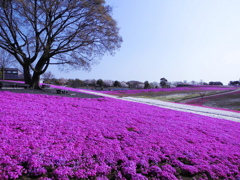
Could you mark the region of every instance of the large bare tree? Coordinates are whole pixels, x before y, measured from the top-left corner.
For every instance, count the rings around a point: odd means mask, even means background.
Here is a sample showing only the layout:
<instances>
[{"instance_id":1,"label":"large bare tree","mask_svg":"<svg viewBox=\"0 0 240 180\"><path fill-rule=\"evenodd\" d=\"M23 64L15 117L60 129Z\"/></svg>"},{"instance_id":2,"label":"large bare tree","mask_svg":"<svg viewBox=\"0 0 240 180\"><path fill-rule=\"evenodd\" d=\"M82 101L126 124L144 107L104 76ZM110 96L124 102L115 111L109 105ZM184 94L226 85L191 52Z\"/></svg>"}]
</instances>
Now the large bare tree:
<instances>
[{"instance_id":1,"label":"large bare tree","mask_svg":"<svg viewBox=\"0 0 240 180\"><path fill-rule=\"evenodd\" d=\"M104 54L108 53L113 55L116 49L120 48L122 40L116 22L111 16L111 7L105 4L105 0L0 0L0 47L12 54L23 67L25 82L36 88L40 88L38 84L40 75L44 73L50 64L62 64L64 68L85 69L89 69L93 63L97 62ZM32 68L33 73L29 72Z\"/></svg>"}]
</instances>

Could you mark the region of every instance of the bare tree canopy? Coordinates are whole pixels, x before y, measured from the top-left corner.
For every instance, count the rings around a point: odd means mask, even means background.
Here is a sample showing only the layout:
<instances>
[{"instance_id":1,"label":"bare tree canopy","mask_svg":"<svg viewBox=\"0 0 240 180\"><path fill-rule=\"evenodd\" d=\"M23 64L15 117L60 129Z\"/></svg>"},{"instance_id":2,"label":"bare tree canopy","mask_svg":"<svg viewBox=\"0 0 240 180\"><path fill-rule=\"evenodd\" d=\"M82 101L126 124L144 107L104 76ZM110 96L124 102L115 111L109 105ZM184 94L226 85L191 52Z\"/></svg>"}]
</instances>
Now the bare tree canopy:
<instances>
[{"instance_id":1,"label":"bare tree canopy","mask_svg":"<svg viewBox=\"0 0 240 180\"><path fill-rule=\"evenodd\" d=\"M33 86L38 87L39 76L45 72L50 64L64 64L64 68L71 67L75 69L87 69L106 53L113 55L116 49L120 48L122 40L116 22L111 16L111 7L105 4L105 0L2 0L0 3L0 47L12 54L23 67L25 82ZM30 69L33 69L33 75L30 74Z\"/></svg>"},{"instance_id":2,"label":"bare tree canopy","mask_svg":"<svg viewBox=\"0 0 240 180\"><path fill-rule=\"evenodd\" d=\"M51 71L46 71L43 75L42 73L43 80L44 78L44 83L50 83L51 79L55 78L54 77L54 76Z\"/></svg>"},{"instance_id":3,"label":"bare tree canopy","mask_svg":"<svg viewBox=\"0 0 240 180\"><path fill-rule=\"evenodd\" d=\"M2 49L0 49L0 68L9 68L17 63L16 62L16 61L12 55L6 51Z\"/></svg>"},{"instance_id":4,"label":"bare tree canopy","mask_svg":"<svg viewBox=\"0 0 240 180\"><path fill-rule=\"evenodd\" d=\"M11 54L6 51L2 49L0 49L0 65L1 77L3 81L5 79L4 74L4 70L5 68L9 68L17 63L17 62Z\"/></svg>"}]
</instances>

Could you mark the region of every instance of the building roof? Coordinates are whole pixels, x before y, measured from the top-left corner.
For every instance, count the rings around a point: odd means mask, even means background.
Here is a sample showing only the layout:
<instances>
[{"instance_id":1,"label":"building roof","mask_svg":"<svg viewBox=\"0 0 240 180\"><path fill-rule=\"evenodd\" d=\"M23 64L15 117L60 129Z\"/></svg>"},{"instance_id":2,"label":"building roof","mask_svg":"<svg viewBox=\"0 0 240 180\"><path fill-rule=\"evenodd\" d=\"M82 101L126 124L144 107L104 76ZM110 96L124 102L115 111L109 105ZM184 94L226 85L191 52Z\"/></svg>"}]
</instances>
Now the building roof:
<instances>
[{"instance_id":1,"label":"building roof","mask_svg":"<svg viewBox=\"0 0 240 180\"><path fill-rule=\"evenodd\" d=\"M18 71L22 73L22 71L17 68L4 68L4 71Z\"/></svg>"},{"instance_id":2,"label":"building roof","mask_svg":"<svg viewBox=\"0 0 240 180\"><path fill-rule=\"evenodd\" d=\"M17 68L4 68L4 70L16 70L21 71Z\"/></svg>"}]
</instances>

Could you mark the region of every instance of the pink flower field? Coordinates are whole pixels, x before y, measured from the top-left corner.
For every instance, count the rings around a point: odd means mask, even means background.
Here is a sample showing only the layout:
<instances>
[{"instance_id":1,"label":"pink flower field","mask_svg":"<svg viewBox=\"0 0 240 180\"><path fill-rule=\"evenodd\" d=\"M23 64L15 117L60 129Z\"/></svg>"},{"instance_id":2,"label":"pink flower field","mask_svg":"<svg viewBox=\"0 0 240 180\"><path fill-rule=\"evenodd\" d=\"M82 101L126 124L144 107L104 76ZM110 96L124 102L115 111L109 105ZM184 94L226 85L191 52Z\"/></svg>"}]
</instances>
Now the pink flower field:
<instances>
[{"instance_id":1,"label":"pink flower field","mask_svg":"<svg viewBox=\"0 0 240 180\"><path fill-rule=\"evenodd\" d=\"M171 180L176 179L240 179L240 123L207 117L199 115L166 109L143 104L108 98L101 98L85 99L43 95L21 94L6 92L0 92L0 124L1 128L0 135L0 179L12 179L37 178L42 180L59 179L93 179L102 180L113 179L128 180L167 179Z\"/></svg>"},{"instance_id":2,"label":"pink flower field","mask_svg":"<svg viewBox=\"0 0 240 180\"><path fill-rule=\"evenodd\" d=\"M219 108L223 108L227 109L231 111L234 111L239 112L240 108L239 110L240 91L239 89L239 91L235 91L230 93L224 94L223 95L221 94L210 97L204 97L203 99L199 100L192 100L187 102L187 104L195 105L200 106L205 106Z\"/></svg>"}]
</instances>

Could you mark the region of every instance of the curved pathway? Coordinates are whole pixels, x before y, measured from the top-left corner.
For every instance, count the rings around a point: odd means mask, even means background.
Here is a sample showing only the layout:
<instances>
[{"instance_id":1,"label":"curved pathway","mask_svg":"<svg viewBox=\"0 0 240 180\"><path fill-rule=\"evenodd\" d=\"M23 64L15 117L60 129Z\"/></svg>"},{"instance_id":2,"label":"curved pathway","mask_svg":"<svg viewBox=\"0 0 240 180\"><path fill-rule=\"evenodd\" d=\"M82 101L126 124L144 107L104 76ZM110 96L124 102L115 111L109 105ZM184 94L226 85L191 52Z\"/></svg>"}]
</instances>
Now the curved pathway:
<instances>
[{"instance_id":1,"label":"curved pathway","mask_svg":"<svg viewBox=\"0 0 240 180\"><path fill-rule=\"evenodd\" d=\"M120 98L116 96L112 95L105 94L93 91L82 90L78 90L84 93L86 93L98 95L106 97L109 97L124 100L130 101L147 104L156 106L164 108L172 109L174 110L188 112L216 118L229 120L233 121L240 122L240 113L222 110L209 108L196 106L189 105L177 103L168 102L157 100L150 99L144 98L128 97L124 97Z\"/></svg>"},{"instance_id":2,"label":"curved pathway","mask_svg":"<svg viewBox=\"0 0 240 180\"><path fill-rule=\"evenodd\" d=\"M161 107L175 110L180 111L189 112L206 116L208 116L216 118L224 119L233 121L240 122L240 113L235 112L216 109L204 107L194 106L190 105L182 104L175 103L162 101L150 99L141 98L127 97L123 99L125 99L137 102L148 104Z\"/></svg>"}]
</instances>

